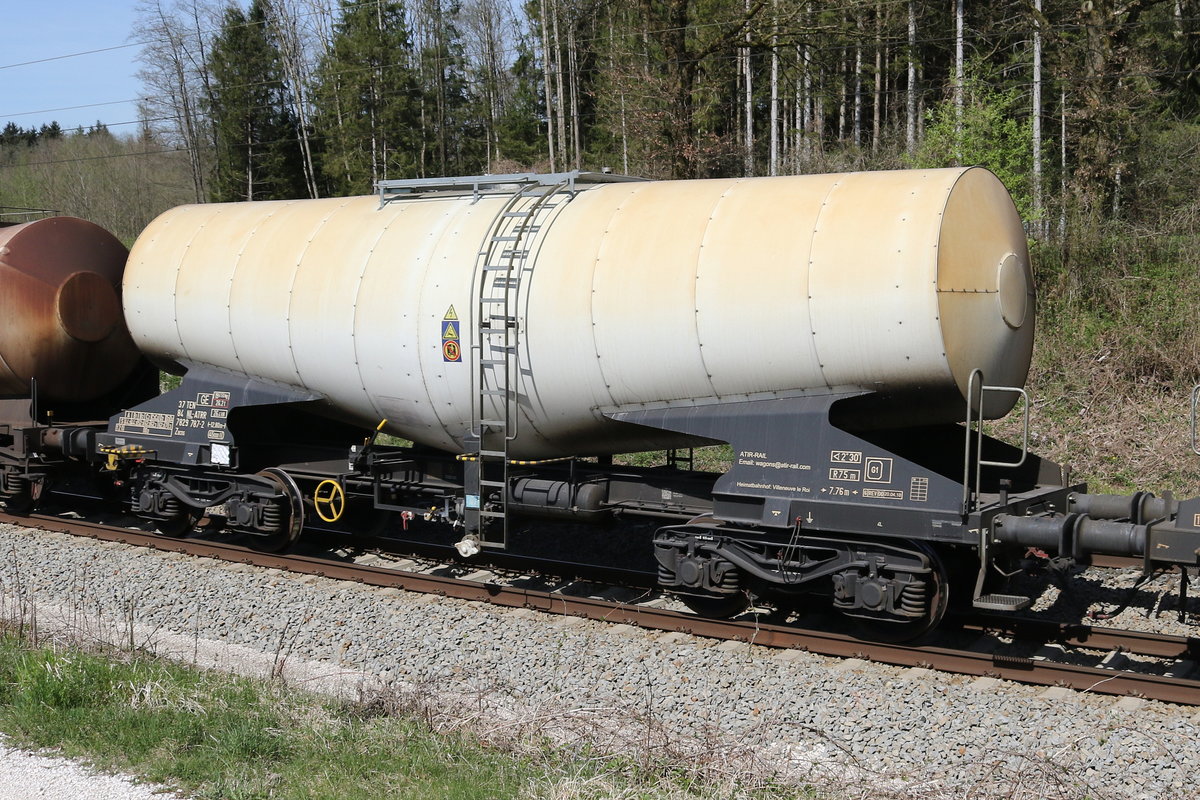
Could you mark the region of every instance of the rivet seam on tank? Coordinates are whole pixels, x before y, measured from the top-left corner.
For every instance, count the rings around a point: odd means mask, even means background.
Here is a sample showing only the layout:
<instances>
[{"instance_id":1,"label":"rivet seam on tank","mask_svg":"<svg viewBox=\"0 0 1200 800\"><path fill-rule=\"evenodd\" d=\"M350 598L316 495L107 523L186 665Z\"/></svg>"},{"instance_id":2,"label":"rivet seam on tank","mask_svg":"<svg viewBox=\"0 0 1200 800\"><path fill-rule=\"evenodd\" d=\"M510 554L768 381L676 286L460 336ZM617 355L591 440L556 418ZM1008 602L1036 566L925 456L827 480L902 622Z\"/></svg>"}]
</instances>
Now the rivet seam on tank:
<instances>
[{"instance_id":1,"label":"rivet seam on tank","mask_svg":"<svg viewBox=\"0 0 1200 800\"><path fill-rule=\"evenodd\" d=\"M595 283L596 267L600 262L603 244L606 240L611 229L612 221L624 210L629 199L633 196L632 192L624 197L614 209L605 227L605 233L601 240L601 249L597 250L592 269L592 288L590 293L593 297L596 293ZM598 341L593 330L593 347L598 362L602 360ZM593 304L588 310L591 317L593 329L597 327ZM601 366L601 379L605 381L605 389L611 389L611 385L607 381L607 377L604 373L603 366ZM613 401L610 392L609 401Z\"/></svg>"},{"instance_id":2,"label":"rivet seam on tank","mask_svg":"<svg viewBox=\"0 0 1200 800\"><path fill-rule=\"evenodd\" d=\"M308 237L305 247L297 257L296 267L293 275L298 274L304 255L315 238L318 233L335 213L345 207L346 203L328 212ZM289 330L289 347L291 347L291 335ZM289 304L289 324L290 322L290 302ZM297 363L296 368L297 376L299 373ZM353 330L351 334L353 337Z\"/></svg>"},{"instance_id":3,"label":"rivet seam on tank","mask_svg":"<svg viewBox=\"0 0 1200 800\"><path fill-rule=\"evenodd\" d=\"M821 212L818 212L817 218L813 224L813 230L810 238L809 249L810 255L808 277L810 288L812 280L812 271L811 267L815 265L815 260L812 256L816 236L820 230ZM822 201L821 208L827 207L829 198L836 189L840 186L842 181L840 179L833 182ZM814 346L814 353L818 361L818 368L823 371L825 366L820 359L820 354ZM822 377L827 387L832 386L822 372ZM817 338L817 332L815 329L810 332L813 339ZM809 302L813 301L813 296L810 291L808 295ZM810 306L809 320L813 319Z\"/></svg>"},{"instance_id":4,"label":"rivet seam on tank","mask_svg":"<svg viewBox=\"0 0 1200 800\"><path fill-rule=\"evenodd\" d=\"M702 260L699 256L704 249L708 234L716 215L717 210L729 195L744 179L738 179L726 189L720 195L714 203L708 218L709 223L706 227L700 243L696 268L695 282L698 284L700 280L700 265ZM697 344L702 351L705 345L701 340L699 320L699 292L698 287L693 290L695 329ZM701 351L700 356L701 363L708 380L710 388L714 396L719 394L715 386L712 382L713 375L708 366L703 353Z\"/></svg>"},{"instance_id":5,"label":"rivet seam on tank","mask_svg":"<svg viewBox=\"0 0 1200 800\"><path fill-rule=\"evenodd\" d=\"M182 267L176 271L175 284L172 300L174 304L174 322L177 340L179 344L180 355L187 356L187 350L183 343L183 337L179 330L179 311L178 301L180 296L179 287L179 281L182 274ZM187 263L187 257L190 251L192 243L198 238L206 226L209 219L213 218L220 212L215 212L212 216L206 218L194 229L193 234L188 240L179 264Z\"/></svg>"}]
</instances>

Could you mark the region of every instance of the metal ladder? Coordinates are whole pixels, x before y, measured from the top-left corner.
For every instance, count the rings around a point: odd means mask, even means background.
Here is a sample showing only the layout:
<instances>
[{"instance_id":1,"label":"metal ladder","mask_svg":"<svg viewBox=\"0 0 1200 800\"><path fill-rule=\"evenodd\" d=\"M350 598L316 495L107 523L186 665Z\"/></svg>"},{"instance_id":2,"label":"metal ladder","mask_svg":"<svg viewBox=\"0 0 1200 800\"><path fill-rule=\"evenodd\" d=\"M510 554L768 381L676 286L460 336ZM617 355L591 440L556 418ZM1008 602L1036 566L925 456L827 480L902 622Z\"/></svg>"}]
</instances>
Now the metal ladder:
<instances>
[{"instance_id":1,"label":"metal ladder","mask_svg":"<svg viewBox=\"0 0 1200 800\"><path fill-rule=\"evenodd\" d=\"M536 236L549 222L555 208L573 198L583 185L644 181L637 177L601 172L576 171L550 174L530 173L378 181L375 186L381 209L392 203L417 201L430 196L471 196L473 204L484 197L507 196L490 225L475 262L471 327L474 335L471 351L475 364L471 373L472 418L464 439L464 477L463 540L456 545L463 557L475 554L480 547L505 548L508 542L509 444L518 436L520 359L518 306L523 278L532 268L530 257Z\"/></svg>"},{"instance_id":2,"label":"metal ladder","mask_svg":"<svg viewBox=\"0 0 1200 800\"><path fill-rule=\"evenodd\" d=\"M973 512L981 509L982 467L987 466L1010 469L1020 468L1029 456L1030 416L1031 407L1028 393L1021 387L987 385L982 370L974 368L968 379L965 429L963 487L961 512L965 520ZM989 394L1015 394L1023 403L1023 435L1020 457L1014 463L983 459L984 439L983 411L985 397ZM1032 597L997 593L984 594L987 577L993 565L991 550L991 528L982 524L979 534L979 565L971 604L977 609L1006 612L1018 612L1032 605ZM1007 491L1002 482L999 504L1006 503Z\"/></svg>"},{"instance_id":3,"label":"metal ladder","mask_svg":"<svg viewBox=\"0 0 1200 800\"><path fill-rule=\"evenodd\" d=\"M982 467L1019 468L1024 464L1029 454L1030 428L1030 400L1027 391L1021 387L986 385L981 369L972 370L968 380L963 464L964 468L962 482L963 490L961 512L964 518L981 507L980 494ZM987 394L1016 394L1023 403L1023 434L1020 457L1016 462L991 461L983 459L983 412L984 400Z\"/></svg>"},{"instance_id":4,"label":"metal ladder","mask_svg":"<svg viewBox=\"0 0 1200 800\"><path fill-rule=\"evenodd\" d=\"M520 333L518 307L522 279L531 268L530 256L536 237L557 206L571 198L567 181L555 183L530 182L521 184L499 211L478 254L476 270L477 294L473 317L475 338L472 348L475 360L471 430L466 438L465 495L464 521L468 536L474 534L480 546L504 549L508 542L509 443L518 436L519 419Z\"/></svg>"}]
</instances>

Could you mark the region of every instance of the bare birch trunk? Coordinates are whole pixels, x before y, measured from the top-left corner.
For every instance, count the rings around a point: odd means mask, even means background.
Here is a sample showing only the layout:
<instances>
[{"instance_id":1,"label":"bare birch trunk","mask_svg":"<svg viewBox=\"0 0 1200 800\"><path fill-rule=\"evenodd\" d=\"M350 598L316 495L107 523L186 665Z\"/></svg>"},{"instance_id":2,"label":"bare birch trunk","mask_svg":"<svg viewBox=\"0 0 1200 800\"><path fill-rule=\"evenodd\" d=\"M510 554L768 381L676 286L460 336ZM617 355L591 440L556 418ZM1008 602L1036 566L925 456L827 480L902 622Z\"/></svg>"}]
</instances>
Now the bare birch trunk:
<instances>
[{"instance_id":1,"label":"bare birch trunk","mask_svg":"<svg viewBox=\"0 0 1200 800\"><path fill-rule=\"evenodd\" d=\"M960 165L962 161L962 153L961 149L962 141L964 98L964 65L963 61L964 17L964 0L956 0L955 9L956 26L955 35L955 83L954 87L956 160Z\"/></svg>"},{"instance_id":2,"label":"bare birch trunk","mask_svg":"<svg viewBox=\"0 0 1200 800\"><path fill-rule=\"evenodd\" d=\"M295 130L300 148L302 165L306 188L310 198L315 198L319 195L310 138L309 103L307 99L307 90L311 82L300 31L299 12L289 6L285 0L269 0L266 5L269 23L279 43L279 50L295 119Z\"/></svg>"},{"instance_id":3,"label":"bare birch trunk","mask_svg":"<svg viewBox=\"0 0 1200 800\"><path fill-rule=\"evenodd\" d=\"M854 78L853 129L853 143L856 148L861 146L862 115L862 22L861 15L857 22L858 36L855 46Z\"/></svg>"},{"instance_id":4,"label":"bare birch trunk","mask_svg":"<svg viewBox=\"0 0 1200 800\"><path fill-rule=\"evenodd\" d=\"M1066 121L1067 111L1065 81L1060 88L1060 193L1059 240L1065 242L1067 222L1067 182L1068 171L1067 162L1067 125Z\"/></svg>"},{"instance_id":5,"label":"bare birch trunk","mask_svg":"<svg viewBox=\"0 0 1200 800\"><path fill-rule=\"evenodd\" d=\"M553 88L551 78L550 55L550 42L548 34L546 0L540 0L540 11L543 72L546 113L548 153L550 161L550 172L557 172L556 145L554 133Z\"/></svg>"},{"instance_id":6,"label":"bare birch trunk","mask_svg":"<svg viewBox=\"0 0 1200 800\"><path fill-rule=\"evenodd\" d=\"M582 150L580 109L578 97L578 60L575 37L575 19L568 26L568 59L570 79L570 98L574 156L573 161L575 170L581 169L582 164L581 155Z\"/></svg>"},{"instance_id":7,"label":"bare birch trunk","mask_svg":"<svg viewBox=\"0 0 1200 800\"><path fill-rule=\"evenodd\" d=\"M558 160L565 167L568 161L567 148L566 121L566 111L561 42L559 27L559 21L560 11L559 0L553 0L552 18L552 41L555 69L557 134L558 150Z\"/></svg>"},{"instance_id":8,"label":"bare birch trunk","mask_svg":"<svg viewBox=\"0 0 1200 800\"><path fill-rule=\"evenodd\" d=\"M779 60L777 47L778 35L778 0L773 0L773 26L771 39L770 112L770 142L769 175L774 176L778 175L779 169L779 108L780 104L779 85Z\"/></svg>"},{"instance_id":9,"label":"bare birch trunk","mask_svg":"<svg viewBox=\"0 0 1200 800\"><path fill-rule=\"evenodd\" d=\"M1042 0L1034 0L1035 13L1033 39L1032 124L1032 141L1033 159L1032 168L1034 229L1040 237L1044 236L1045 223L1043 219L1042 172L1042 57L1041 24Z\"/></svg>"},{"instance_id":10,"label":"bare birch trunk","mask_svg":"<svg viewBox=\"0 0 1200 800\"><path fill-rule=\"evenodd\" d=\"M744 83L745 96L744 101L745 148L744 157L744 175L749 176L754 174L754 158L753 154L754 146L753 107L753 87L751 53L751 35L748 30L745 34L745 45L743 49ZM750 7L750 0L745 0L745 9L748 14Z\"/></svg>"},{"instance_id":11,"label":"bare birch trunk","mask_svg":"<svg viewBox=\"0 0 1200 800\"><path fill-rule=\"evenodd\" d=\"M877 0L876 6L875 29L875 47L873 100L872 115L872 139L871 150L873 154L878 152L881 133L881 120L883 92L883 57L882 34L882 0Z\"/></svg>"},{"instance_id":12,"label":"bare birch trunk","mask_svg":"<svg viewBox=\"0 0 1200 800\"><path fill-rule=\"evenodd\" d=\"M812 154L813 110L814 105L811 56L811 44L808 37L806 37L802 58L804 103L803 108L802 133L804 137L803 155L806 159L810 159ZM805 5L805 25L808 26L811 20L812 6L811 2Z\"/></svg>"},{"instance_id":13,"label":"bare birch trunk","mask_svg":"<svg viewBox=\"0 0 1200 800\"><path fill-rule=\"evenodd\" d=\"M908 0L908 42L907 65L906 124L906 145L909 155L915 154L916 148L917 113L917 86L916 41L917 29L915 0Z\"/></svg>"}]
</instances>

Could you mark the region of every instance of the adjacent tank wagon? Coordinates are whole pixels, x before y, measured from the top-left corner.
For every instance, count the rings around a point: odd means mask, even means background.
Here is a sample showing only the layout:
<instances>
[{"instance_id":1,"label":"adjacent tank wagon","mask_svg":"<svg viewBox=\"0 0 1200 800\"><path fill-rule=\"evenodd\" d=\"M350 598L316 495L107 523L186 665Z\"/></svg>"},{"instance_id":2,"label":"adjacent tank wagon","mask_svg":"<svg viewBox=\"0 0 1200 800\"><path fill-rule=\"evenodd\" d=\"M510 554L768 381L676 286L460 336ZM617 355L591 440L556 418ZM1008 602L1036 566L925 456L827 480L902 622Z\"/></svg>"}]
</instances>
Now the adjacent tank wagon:
<instances>
[{"instance_id":1,"label":"adjacent tank wagon","mask_svg":"<svg viewBox=\"0 0 1200 800\"><path fill-rule=\"evenodd\" d=\"M69 217L50 217L0 229L0 395L24 395L34 386L46 401L92 401L122 385L141 359L123 323L120 287L128 250L109 232L87 221Z\"/></svg>"},{"instance_id":2,"label":"adjacent tank wagon","mask_svg":"<svg viewBox=\"0 0 1200 800\"><path fill-rule=\"evenodd\" d=\"M157 373L152 374L126 329L121 304L121 281L128 251L110 232L76 217L51 217L0 227L0 503L13 510L24 510L40 497L52 475L63 485L72 477L90 478L97 423L118 410L143 401L157 390Z\"/></svg>"}]
</instances>

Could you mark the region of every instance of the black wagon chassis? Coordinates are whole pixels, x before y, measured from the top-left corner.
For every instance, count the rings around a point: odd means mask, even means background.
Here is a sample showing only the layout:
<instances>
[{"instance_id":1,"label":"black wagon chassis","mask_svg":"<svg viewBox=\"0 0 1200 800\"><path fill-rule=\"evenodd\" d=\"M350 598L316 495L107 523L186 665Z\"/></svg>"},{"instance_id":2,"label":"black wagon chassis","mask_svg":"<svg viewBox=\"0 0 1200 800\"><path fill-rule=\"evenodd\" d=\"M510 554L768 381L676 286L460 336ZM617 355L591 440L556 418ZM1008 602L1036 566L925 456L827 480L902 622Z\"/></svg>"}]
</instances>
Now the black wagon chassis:
<instances>
[{"instance_id":1,"label":"black wagon chassis","mask_svg":"<svg viewBox=\"0 0 1200 800\"><path fill-rule=\"evenodd\" d=\"M660 585L710 613L733 613L754 597L792 605L819 594L845 615L913 632L937 623L952 596L988 610L1021 610L1031 598L1001 592L1004 576L1027 563L1085 563L1095 554L1136 556L1150 569L1172 566L1195 570L1200 533L1200 505L1142 494L1133 499L1090 495L1058 465L982 434L977 424L869 428L845 426L844 405L880 401L869 392L610 412L612 420L730 443L733 463L723 476L684 469L620 467L605 459L510 460L477 502L500 517L554 519L601 535L633 519L651 523L649 542ZM175 536L206 515L274 550L291 544L305 525L351 526L356 515L393 513L404 526L438 532L466 557L491 548L485 515L467 514L468 472L493 468L460 454L382 446L361 431L322 423L304 410L323 401L319 396L194 366L178 389L113 417L106 431L95 434L96 455L126 475L130 507ZM285 454L268 419L312 441Z\"/></svg>"}]
</instances>

